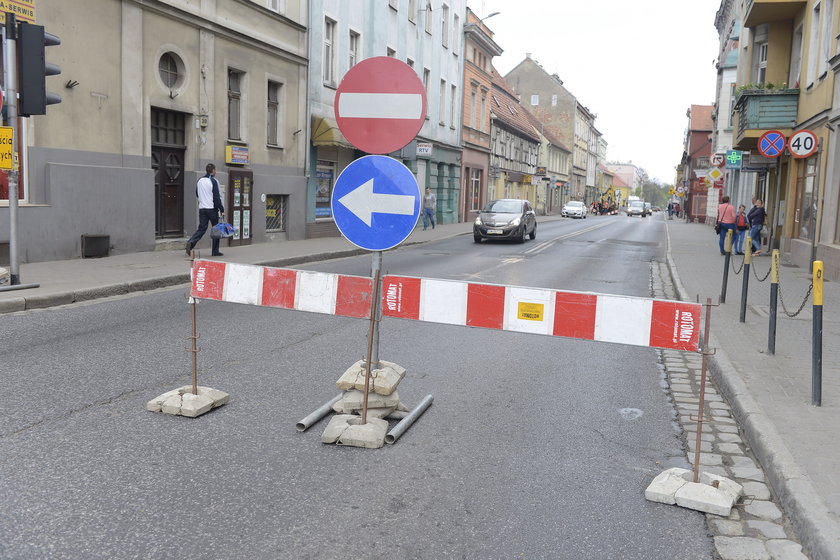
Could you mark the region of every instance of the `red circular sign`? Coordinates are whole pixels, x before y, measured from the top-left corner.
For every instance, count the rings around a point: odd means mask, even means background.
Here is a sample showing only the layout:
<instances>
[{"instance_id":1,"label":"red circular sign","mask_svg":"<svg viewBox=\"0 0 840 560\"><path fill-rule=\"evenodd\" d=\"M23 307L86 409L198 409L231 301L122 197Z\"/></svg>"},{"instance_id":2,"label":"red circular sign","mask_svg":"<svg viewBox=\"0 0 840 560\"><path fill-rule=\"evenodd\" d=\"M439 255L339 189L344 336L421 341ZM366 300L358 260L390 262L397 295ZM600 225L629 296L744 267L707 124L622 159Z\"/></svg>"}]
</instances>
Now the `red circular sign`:
<instances>
[{"instance_id":1,"label":"red circular sign","mask_svg":"<svg viewBox=\"0 0 840 560\"><path fill-rule=\"evenodd\" d=\"M336 120L340 130L347 140L360 150L372 154L386 154L399 150L415 138L425 121L427 104L424 86L414 70L404 62L391 57L374 57L359 62L346 73L336 92L334 107Z\"/></svg>"},{"instance_id":2,"label":"red circular sign","mask_svg":"<svg viewBox=\"0 0 840 560\"><path fill-rule=\"evenodd\" d=\"M783 153L786 146L786 139L780 131L776 130L769 130L761 135L757 143L758 151L765 157L770 158L774 158L779 156Z\"/></svg>"}]
</instances>

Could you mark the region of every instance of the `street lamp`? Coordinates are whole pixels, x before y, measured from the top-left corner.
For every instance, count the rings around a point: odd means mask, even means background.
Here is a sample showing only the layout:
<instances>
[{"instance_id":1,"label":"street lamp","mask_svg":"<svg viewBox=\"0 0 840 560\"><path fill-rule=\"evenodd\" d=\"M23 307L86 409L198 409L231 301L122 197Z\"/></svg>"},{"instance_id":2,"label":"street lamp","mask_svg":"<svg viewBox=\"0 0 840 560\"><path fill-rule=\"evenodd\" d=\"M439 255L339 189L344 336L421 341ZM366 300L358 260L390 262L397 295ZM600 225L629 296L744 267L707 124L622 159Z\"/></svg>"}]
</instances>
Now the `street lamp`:
<instances>
[{"instance_id":1,"label":"street lamp","mask_svg":"<svg viewBox=\"0 0 840 560\"><path fill-rule=\"evenodd\" d=\"M485 20L500 14L499 10L498 12L494 12L480 19L479 21L482 22Z\"/></svg>"}]
</instances>

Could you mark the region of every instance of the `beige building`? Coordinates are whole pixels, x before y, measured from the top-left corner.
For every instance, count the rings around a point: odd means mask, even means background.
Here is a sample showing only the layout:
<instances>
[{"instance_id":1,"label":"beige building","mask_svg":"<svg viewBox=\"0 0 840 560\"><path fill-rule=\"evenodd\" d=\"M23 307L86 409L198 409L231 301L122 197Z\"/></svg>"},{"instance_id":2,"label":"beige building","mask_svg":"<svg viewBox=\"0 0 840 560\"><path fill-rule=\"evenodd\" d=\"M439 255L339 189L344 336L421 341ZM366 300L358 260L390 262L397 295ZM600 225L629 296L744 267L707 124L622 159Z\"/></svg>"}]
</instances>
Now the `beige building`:
<instances>
[{"instance_id":1,"label":"beige building","mask_svg":"<svg viewBox=\"0 0 840 560\"><path fill-rule=\"evenodd\" d=\"M210 161L217 166L228 218L238 230L233 245L276 238L302 238L305 230L306 100L308 4L305 0L38 0L36 22L61 39L61 45L47 48L47 60L61 66L61 75L48 78L48 89L61 94L62 103L49 106L46 115L21 120L22 164L22 197L18 220L21 262L80 257L82 235L109 235L112 252L119 253L167 247L183 249L185 239L194 231L197 222L196 181ZM7 203L0 203L0 243L9 231Z\"/></svg>"}]
</instances>

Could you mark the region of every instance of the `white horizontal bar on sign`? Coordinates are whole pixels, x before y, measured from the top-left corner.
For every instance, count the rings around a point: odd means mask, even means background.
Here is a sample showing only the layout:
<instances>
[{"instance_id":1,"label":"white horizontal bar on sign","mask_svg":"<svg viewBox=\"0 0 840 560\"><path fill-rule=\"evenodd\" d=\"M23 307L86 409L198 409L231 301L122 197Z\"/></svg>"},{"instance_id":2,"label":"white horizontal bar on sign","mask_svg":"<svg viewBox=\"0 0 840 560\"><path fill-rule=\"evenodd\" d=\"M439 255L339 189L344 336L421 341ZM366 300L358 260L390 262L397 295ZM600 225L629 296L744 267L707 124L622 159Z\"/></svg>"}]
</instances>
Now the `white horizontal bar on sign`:
<instances>
[{"instance_id":1,"label":"white horizontal bar on sign","mask_svg":"<svg viewBox=\"0 0 840 560\"><path fill-rule=\"evenodd\" d=\"M335 314L336 293L338 278L336 274L306 271L298 271L296 287L296 293L295 310L329 314Z\"/></svg>"},{"instance_id":2,"label":"white horizontal bar on sign","mask_svg":"<svg viewBox=\"0 0 840 560\"><path fill-rule=\"evenodd\" d=\"M395 119L420 119L423 103L421 94L379 93L342 93L339 97L339 103L338 114L343 118L372 118Z\"/></svg>"},{"instance_id":3,"label":"white horizontal bar on sign","mask_svg":"<svg viewBox=\"0 0 840 560\"><path fill-rule=\"evenodd\" d=\"M641 346L650 346L650 328L653 300L634 297L599 295L597 300L595 330L595 341L618 343Z\"/></svg>"},{"instance_id":4,"label":"white horizontal bar on sign","mask_svg":"<svg viewBox=\"0 0 840 560\"><path fill-rule=\"evenodd\" d=\"M444 280L423 279L421 284L420 309L419 320L424 321L457 325L463 326L466 324L467 292L468 285L463 282Z\"/></svg>"},{"instance_id":5,"label":"white horizontal bar on sign","mask_svg":"<svg viewBox=\"0 0 840 560\"><path fill-rule=\"evenodd\" d=\"M223 299L225 301L244 304L256 305L260 305L260 300L262 272L262 267L250 265L246 265L234 263L228 263L225 268L224 292Z\"/></svg>"}]
</instances>

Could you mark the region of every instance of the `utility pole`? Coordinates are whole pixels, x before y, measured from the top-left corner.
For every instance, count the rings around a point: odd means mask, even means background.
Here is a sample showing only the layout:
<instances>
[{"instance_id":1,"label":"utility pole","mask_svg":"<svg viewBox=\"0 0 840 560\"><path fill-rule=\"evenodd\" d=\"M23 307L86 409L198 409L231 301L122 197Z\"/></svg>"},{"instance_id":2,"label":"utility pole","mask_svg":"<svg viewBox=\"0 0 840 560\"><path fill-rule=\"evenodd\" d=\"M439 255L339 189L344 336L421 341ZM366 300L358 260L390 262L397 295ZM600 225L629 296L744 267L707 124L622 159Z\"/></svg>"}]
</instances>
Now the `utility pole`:
<instances>
[{"instance_id":1,"label":"utility pole","mask_svg":"<svg viewBox=\"0 0 840 560\"><path fill-rule=\"evenodd\" d=\"M17 85L16 18L13 13L5 13L5 25L2 30L4 78L6 100L6 124L13 129L12 136L13 168L8 171L10 233L9 240L10 285L20 285L18 249L17 245L19 193L18 176L18 170L14 162L14 156L16 152L18 135L17 94Z\"/></svg>"}]
</instances>

